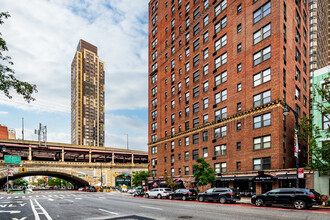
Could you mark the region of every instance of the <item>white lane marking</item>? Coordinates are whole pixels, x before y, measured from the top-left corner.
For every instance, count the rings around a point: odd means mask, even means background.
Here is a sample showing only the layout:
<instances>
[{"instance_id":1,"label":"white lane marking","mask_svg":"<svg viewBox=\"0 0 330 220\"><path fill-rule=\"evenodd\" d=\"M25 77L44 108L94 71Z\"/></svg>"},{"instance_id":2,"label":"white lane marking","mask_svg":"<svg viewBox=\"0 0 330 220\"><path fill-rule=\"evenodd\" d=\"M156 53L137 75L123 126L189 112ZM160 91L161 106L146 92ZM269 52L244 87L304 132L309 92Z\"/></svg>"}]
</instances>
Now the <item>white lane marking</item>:
<instances>
[{"instance_id":1,"label":"white lane marking","mask_svg":"<svg viewBox=\"0 0 330 220\"><path fill-rule=\"evenodd\" d=\"M40 197L38 195L35 197Z\"/></svg>"},{"instance_id":2,"label":"white lane marking","mask_svg":"<svg viewBox=\"0 0 330 220\"><path fill-rule=\"evenodd\" d=\"M83 198L74 198L79 200Z\"/></svg>"},{"instance_id":3,"label":"white lane marking","mask_svg":"<svg viewBox=\"0 0 330 220\"><path fill-rule=\"evenodd\" d=\"M47 199L50 201L54 201L54 199Z\"/></svg>"},{"instance_id":4,"label":"white lane marking","mask_svg":"<svg viewBox=\"0 0 330 220\"><path fill-rule=\"evenodd\" d=\"M22 212L20 211L0 211L0 213L10 212L8 213L12 214L17 214Z\"/></svg>"},{"instance_id":5,"label":"white lane marking","mask_svg":"<svg viewBox=\"0 0 330 220\"><path fill-rule=\"evenodd\" d=\"M7 199L11 199L11 197L7 197Z\"/></svg>"},{"instance_id":6,"label":"white lane marking","mask_svg":"<svg viewBox=\"0 0 330 220\"><path fill-rule=\"evenodd\" d=\"M98 197L101 199L105 199L105 197Z\"/></svg>"},{"instance_id":7,"label":"white lane marking","mask_svg":"<svg viewBox=\"0 0 330 220\"><path fill-rule=\"evenodd\" d=\"M24 217L19 219L17 218L12 218L12 220L24 220L28 217Z\"/></svg>"},{"instance_id":8,"label":"white lane marking","mask_svg":"<svg viewBox=\"0 0 330 220\"><path fill-rule=\"evenodd\" d=\"M32 198L32 196L29 196L29 198Z\"/></svg>"},{"instance_id":9,"label":"white lane marking","mask_svg":"<svg viewBox=\"0 0 330 220\"><path fill-rule=\"evenodd\" d=\"M34 205L31 199L30 200L30 201L33 213L34 213L35 219L36 220L40 220L38 213L37 213Z\"/></svg>"},{"instance_id":10,"label":"white lane marking","mask_svg":"<svg viewBox=\"0 0 330 220\"><path fill-rule=\"evenodd\" d=\"M117 213L106 210L98 208L100 209L98 210L105 212L115 215L120 215Z\"/></svg>"},{"instance_id":11,"label":"white lane marking","mask_svg":"<svg viewBox=\"0 0 330 220\"><path fill-rule=\"evenodd\" d=\"M34 199L34 200L39 207L40 207L43 212L44 215L46 216L47 220L52 220L52 219L45 209L42 207L36 199Z\"/></svg>"},{"instance_id":12,"label":"white lane marking","mask_svg":"<svg viewBox=\"0 0 330 220\"><path fill-rule=\"evenodd\" d=\"M154 207L146 206L140 206L140 207L153 209L158 210L162 210L164 209Z\"/></svg>"},{"instance_id":13,"label":"white lane marking","mask_svg":"<svg viewBox=\"0 0 330 220\"><path fill-rule=\"evenodd\" d=\"M73 203L73 200L65 199L68 201Z\"/></svg>"},{"instance_id":14,"label":"white lane marking","mask_svg":"<svg viewBox=\"0 0 330 220\"><path fill-rule=\"evenodd\" d=\"M26 197L24 196L22 196L22 199Z\"/></svg>"},{"instance_id":15,"label":"white lane marking","mask_svg":"<svg viewBox=\"0 0 330 220\"><path fill-rule=\"evenodd\" d=\"M4 198L5 197L0 197L0 199Z\"/></svg>"},{"instance_id":16,"label":"white lane marking","mask_svg":"<svg viewBox=\"0 0 330 220\"><path fill-rule=\"evenodd\" d=\"M15 198L18 198L18 196L15 196Z\"/></svg>"}]
</instances>

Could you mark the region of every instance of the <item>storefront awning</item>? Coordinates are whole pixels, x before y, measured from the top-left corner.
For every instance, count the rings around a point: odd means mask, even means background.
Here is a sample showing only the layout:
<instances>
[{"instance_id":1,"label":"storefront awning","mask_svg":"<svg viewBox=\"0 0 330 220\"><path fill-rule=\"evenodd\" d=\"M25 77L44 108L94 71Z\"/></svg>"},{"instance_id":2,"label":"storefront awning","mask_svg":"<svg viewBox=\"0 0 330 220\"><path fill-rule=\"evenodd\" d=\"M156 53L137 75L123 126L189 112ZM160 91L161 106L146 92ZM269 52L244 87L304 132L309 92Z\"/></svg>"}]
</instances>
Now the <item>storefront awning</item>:
<instances>
[{"instance_id":1,"label":"storefront awning","mask_svg":"<svg viewBox=\"0 0 330 220\"><path fill-rule=\"evenodd\" d=\"M218 176L217 175L216 180L223 181L250 181L252 180L254 176Z\"/></svg>"},{"instance_id":2,"label":"storefront awning","mask_svg":"<svg viewBox=\"0 0 330 220\"><path fill-rule=\"evenodd\" d=\"M297 178L296 174L280 174L275 177L279 180L297 179L295 178Z\"/></svg>"}]
</instances>

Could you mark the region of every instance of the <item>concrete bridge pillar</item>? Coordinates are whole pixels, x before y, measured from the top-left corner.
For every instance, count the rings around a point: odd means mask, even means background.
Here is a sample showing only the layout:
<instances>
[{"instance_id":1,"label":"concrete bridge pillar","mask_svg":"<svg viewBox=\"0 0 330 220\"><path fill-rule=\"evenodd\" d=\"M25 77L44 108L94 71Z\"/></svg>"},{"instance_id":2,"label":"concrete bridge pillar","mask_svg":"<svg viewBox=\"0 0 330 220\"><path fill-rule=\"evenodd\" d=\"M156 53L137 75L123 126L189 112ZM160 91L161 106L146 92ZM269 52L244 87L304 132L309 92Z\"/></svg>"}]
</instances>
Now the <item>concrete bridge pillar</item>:
<instances>
[{"instance_id":1,"label":"concrete bridge pillar","mask_svg":"<svg viewBox=\"0 0 330 220\"><path fill-rule=\"evenodd\" d=\"M134 155L132 153L132 161L131 161L133 165L134 163Z\"/></svg>"},{"instance_id":2,"label":"concrete bridge pillar","mask_svg":"<svg viewBox=\"0 0 330 220\"><path fill-rule=\"evenodd\" d=\"M115 156L113 151L112 156L112 163L114 163Z\"/></svg>"},{"instance_id":3,"label":"concrete bridge pillar","mask_svg":"<svg viewBox=\"0 0 330 220\"><path fill-rule=\"evenodd\" d=\"M64 149L62 149L62 157L61 161L64 162L64 158L65 154Z\"/></svg>"},{"instance_id":4,"label":"concrete bridge pillar","mask_svg":"<svg viewBox=\"0 0 330 220\"><path fill-rule=\"evenodd\" d=\"M90 149L89 154L89 163L93 162L92 161L92 153Z\"/></svg>"},{"instance_id":5,"label":"concrete bridge pillar","mask_svg":"<svg viewBox=\"0 0 330 220\"><path fill-rule=\"evenodd\" d=\"M29 149L28 160L31 161L32 159L32 148L30 146Z\"/></svg>"}]
</instances>

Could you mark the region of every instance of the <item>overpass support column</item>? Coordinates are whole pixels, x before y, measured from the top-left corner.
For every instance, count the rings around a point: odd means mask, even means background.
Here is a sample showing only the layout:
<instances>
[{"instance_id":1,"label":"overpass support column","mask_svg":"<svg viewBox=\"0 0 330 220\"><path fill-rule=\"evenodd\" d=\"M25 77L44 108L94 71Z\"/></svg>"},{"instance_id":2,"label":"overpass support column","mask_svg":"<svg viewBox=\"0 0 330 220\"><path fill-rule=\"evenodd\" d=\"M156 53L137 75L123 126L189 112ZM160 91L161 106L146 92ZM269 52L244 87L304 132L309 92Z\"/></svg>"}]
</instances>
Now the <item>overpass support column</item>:
<instances>
[{"instance_id":1,"label":"overpass support column","mask_svg":"<svg viewBox=\"0 0 330 220\"><path fill-rule=\"evenodd\" d=\"M92 153L90 149L89 154L89 163L93 162L92 161Z\"/></svg>"},{"instance_id":2,"label":"overpass support column","mask_svg":"<svg viewBox=\"0 0 330 220\"><path fill-rule=\"evenodd\" d=\"M132 154L131 158L132 156L132 161L131 161L133 165L134 163L134 154Z\"/></svg>"},{"instance_id":3,"label":"overpass support column","mask_svg":"<svg viewBox=\"0 0 330 220\"><path fill-rule=\"evenodd\" d=\"M62 151L62 157L61 161L64 162L64 157L65 153L63 148Z\"/></svg>"},{"instance_id":4,"label":"overpass support column","mask_svg":"<svg viewBox=\"0 0 330 220\"><path fill-rule=\"evenodd\" d=\"M113 151L112 156L112 163L114 163L115 155Z\"/></svg>"},{"instance_id":5,"label":"overpass support column","mask_svg":"<svg viewBox=\"0 0 330 220\"><path fill-rule=\"evenodd\" d=\"M30 146L29 149L28 160L31 161L32 159L32 148Z\"/></svg>"}]
</instances>

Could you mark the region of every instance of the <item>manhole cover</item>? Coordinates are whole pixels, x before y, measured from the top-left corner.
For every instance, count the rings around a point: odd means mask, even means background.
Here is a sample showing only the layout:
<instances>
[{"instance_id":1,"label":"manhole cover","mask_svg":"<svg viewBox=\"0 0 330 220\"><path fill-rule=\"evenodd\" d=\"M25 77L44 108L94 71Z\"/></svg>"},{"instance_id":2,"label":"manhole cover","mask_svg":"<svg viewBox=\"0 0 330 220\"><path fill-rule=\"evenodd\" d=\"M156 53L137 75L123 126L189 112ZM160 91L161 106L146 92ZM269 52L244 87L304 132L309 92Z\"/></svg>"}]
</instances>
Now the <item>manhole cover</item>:
<instances>
[{"instance_id":1,"label":"manhole cover","mask_svg":"<svg viewBox=\"0 0 330 220\"><path fill-rule=\"evenodd\" d=\"M194 217L190 216L180 216L177 218L184 219L190 219Z\"/></svg>"}]
</instances>

